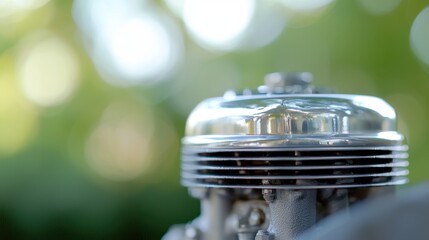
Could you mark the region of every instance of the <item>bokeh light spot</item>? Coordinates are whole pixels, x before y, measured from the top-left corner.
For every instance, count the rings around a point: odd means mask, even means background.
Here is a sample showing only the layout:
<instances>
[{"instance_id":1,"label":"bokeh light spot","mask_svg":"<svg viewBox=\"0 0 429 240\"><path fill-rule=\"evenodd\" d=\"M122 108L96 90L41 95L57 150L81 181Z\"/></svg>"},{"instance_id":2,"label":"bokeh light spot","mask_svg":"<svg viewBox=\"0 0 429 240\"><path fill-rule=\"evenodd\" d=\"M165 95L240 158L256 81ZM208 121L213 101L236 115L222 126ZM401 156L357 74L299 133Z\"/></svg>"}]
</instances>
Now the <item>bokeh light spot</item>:
<instances>
[{"instance_id":1,"label":"bokeh light spot","mask_svg":"<svg viewBox=\"0 0 429 240\"><path fill-rule=\"evenodd\" d=\"M169 63L171 49L170 48L169 37L162 25L152 19L137 18L135 19L130 19L119 26L113 29L109 40L111 48L113 60L115 64L123 73L131 78L136 79L143 76L154 77Z\"/></svg>"},{"instance_id":2,"label":"bokeh light spot","mask_svg":"<svg viewBox=\"0 0 429 240\"><path fill-rule=\"evenodd\" d=\"M38 115L37 111L33 106L25 97L20 90L16 77L12 71L11 71L14 67L11 61L4 56L0 58L0 156L9 155L16 153L28 144L35 133L36 133L38 125Z\"/></svg>"},{"instance_id":3,"label":"bokeh light spot","mask_svg":"<svg viewBox=\"0 0 429 240\"><path fill-rule=\"evenodd\" d=\"M154 124L151 112L147 109L143 109L126 102L120 102L111 104L105 111L100 123L92 133L87 143L87 157L91 168L99 175L109 180L116 181L129 181L136 178L149 169L152 160Z\"/></svg>"},{"instance_id":4,"label":"bokeh light spot","mask_svg":"<svg viewBox=\"0 0 429 240\"><path fill-rule=\"evenodd\" d=\"M46 4L49 0L1 0L0 3L0 20L14 21L18 21L22 19L29 11L34 10L41 7Z\"/></svg>"},{"instance_id":5,"label":"bokeh light spot","mask_svg":"<svg viewBox=\"0 0 429 240\"><path fill-rule=\"evenodd\" d=\"M227 50L234 47L236 42L249 25L255 13L255 0L236 0L232 1L224 0L186 0L184 4L183 15L183 19L188 30L191 36L201 45L208 48L218 50Z\"/></svg>"},{"instance_id":6,"label":"bokeh light spot","mask_svg":"<svg viewBox=\"0 0 429 240\"><path fill-rule=\"evenodd\" d=\"M175 24L170 18L154 8L147 6L142 7L140 1L119 1L115 0L108 3L104 1L79 1L74 2L74 18L83 35L88 53L92 58L99 73L104 80L115 86L131 86L141 84L151 85L158 82L173 72L181 59L183 50L182 37Z\"/></svg>"},{"instance_id":7,"label":"bokeh light spot","mask_svg":"<svg viewBox=\"0 0 429 240\"><path fill-rule=\"evenodd\" d=\"M410 37L410 43L413 50L416 55L420 60L429 65L429 7L427 7L421 11L416 18L413 23L411 28Z\"/></svg>"},{"instance_id":8,"label":"bokeh light spot","mask_svg":"<svg viewBox=\"0 0 429 240\"><path fill-rule=\"evenodd\" d=\"M26 97L33 102L41 106L51 106L58 105L66 101L72 94L76 88L79 78L79 67L77 59L71 48L59 38L53 35L49 34L41 40L31 43L29 47L22 47L20 55L18 70L20 83L23 91Z\"/></svg>"},{"instance_id":9,"label":"bokeh light spot","mask_svg":"<svg viewBox=\"0 0 429 240\"><path fill-rule=\"evenodd\" d=\"M272 3L268 1L259 1L256 6L257 10L255 12L250 24L240 37L234 49L241 50L254 50L265 46L273 42L280 36L284 29L286 25L286 21L285 17L281 8L278 8L278 4Z\"/></svg>"}]
</instances>

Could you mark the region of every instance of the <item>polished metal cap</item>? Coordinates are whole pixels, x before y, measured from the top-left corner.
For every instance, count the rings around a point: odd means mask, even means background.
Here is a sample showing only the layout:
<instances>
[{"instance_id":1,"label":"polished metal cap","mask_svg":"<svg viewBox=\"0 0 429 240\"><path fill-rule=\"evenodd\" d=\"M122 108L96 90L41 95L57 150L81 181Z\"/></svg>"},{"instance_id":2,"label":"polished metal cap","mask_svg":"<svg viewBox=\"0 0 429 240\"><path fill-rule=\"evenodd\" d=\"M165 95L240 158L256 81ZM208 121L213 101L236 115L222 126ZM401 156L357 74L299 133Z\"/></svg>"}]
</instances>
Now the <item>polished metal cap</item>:
<instances>
[{"instance_id":1,"label":"polished metal cap","mask_svg":"<svg viewBox=\"0 0 429 240\"><path fill-rule=\"evenodd\" d=\"M360 136L365 135L369 137L380 136L393 136L396 129L396 117L394 109L384 101L375 97L356 95L324 94L296 94L282 95L273 95L237 96L229 99L221 98L212 98L201 103L191 114L187 121L186 132L187 137L203 136L207 137L232 136L242 137L275 136L281 138L302 137L331 138L337 136Z\"/></svg>"},{"instance_id":2,"label":"polished metal cap","mask_svg":"<svg viewBox=\"0 0 429 240\"><path fill-rule=\"evenodd\" d=\"M221 182L214 181L214 186L218 184L238 187L247 185L242 182L238 184L220 184L232 179L243 179L253 187L263 187L268 184L275 187L292 188L302 188L302 179L311 188L318 187L316 179L340 179L344 186L351 186L349 179L357 177L350 172L346 180L329 175L305 176L306 171L299 173L292 171L296 168L302 170L367 168L360 177L369 177L374 179L381 177L389 177L383 184L396 183L392 177L406 175L409 171L402 169L397 173L392 167L407 167L406 146L402 146L403 137L396 129L396 115L394 109L382 99L369 96L319 93L323 92L311 85L311 75L307 73L295 73L291 74L275 73L265 77L265 85L260 87L255 91L246 90L241 93L228 91L223 97L208 99L199 104L189 116L186 127L186 135L183 139L183 178L185 185L192 186L200 181L209 186L211 177ZM291 165L301 165L303 160L320 160L319 164L313 163L305 167L290 166L291 161L296 161ZM283 180L299 180L299 183L275 184L268 179ZM360 158L373 159L371 167L368 162L355 160ZM373 175L374 169L383 170L379 175ZM241 169L243 163L251 165L246 169ZM256 175L249 173L249 169L257 170ZM233 174L227 171L234 170L244 170ZM279 169L285 170L279 175L275 176ZM374 186L375 182L368 181L369 186ZM337 184L326 184L322 186L337 186ZM213 172L221 175L208 174Z\"/></svg>"}]
</instances>

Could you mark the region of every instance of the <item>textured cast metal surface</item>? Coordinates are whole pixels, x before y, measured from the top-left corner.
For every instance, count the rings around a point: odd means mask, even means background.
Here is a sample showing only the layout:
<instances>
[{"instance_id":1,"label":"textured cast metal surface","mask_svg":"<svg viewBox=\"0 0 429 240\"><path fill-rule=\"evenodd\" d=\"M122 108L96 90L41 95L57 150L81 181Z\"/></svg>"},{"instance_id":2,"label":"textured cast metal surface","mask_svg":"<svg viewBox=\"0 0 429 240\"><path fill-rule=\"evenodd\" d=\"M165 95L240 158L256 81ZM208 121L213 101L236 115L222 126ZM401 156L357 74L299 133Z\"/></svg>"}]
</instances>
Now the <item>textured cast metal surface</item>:
<instances>
[{"instance_id":1,"label":"textured cast metal surface","mask_svg":"<svg viewBox=\"0 0 429 240\"><path fill-rule=\"evenodd\" d=\"M299 191L289 190L277 190L275 199L268 201L269 207L270 208L271 224L268 230L278 239L294 239L298 237L300 233L301 233L313 226L316 222L317 217L316 202L317 190L303 190Z\"/></svg>"}]
</instances>

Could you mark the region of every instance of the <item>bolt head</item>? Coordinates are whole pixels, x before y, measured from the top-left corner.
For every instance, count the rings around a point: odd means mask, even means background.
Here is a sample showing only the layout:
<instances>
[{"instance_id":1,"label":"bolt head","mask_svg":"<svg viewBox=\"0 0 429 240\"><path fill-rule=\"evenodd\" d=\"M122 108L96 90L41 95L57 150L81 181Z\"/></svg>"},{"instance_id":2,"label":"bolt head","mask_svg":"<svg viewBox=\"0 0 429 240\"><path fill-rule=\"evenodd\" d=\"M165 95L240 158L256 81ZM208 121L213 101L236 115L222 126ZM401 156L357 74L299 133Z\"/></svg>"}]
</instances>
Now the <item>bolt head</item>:
<instances>
[{"instance_id":1,"label":"bolt head","mask_svg":"<svg viewBox=\"0 0 429 240\"><path fill-rule=\"evenodd\" d=\"M265 220L265 215L261 209L255 208L250 212L248 221L251 226L258 226L263 224Z\"/></svg>"},{"instance_id":2,"label":"bolt head","mask_svg":"<svg viewBox=\"0 0 429 240\"><path fill-rule=\"evenodd\" d=\"M199 239L199 230L193 226L191 225L187 225L185 231L186 240L187 239L191 240L195 240Z\"/></svg>"},{"instance_id":3,"label":"bolt head","mask_svg":"<svg viewBox=\"0 0 429 240\"><path fill-rule=\"evenodd\" d=\"M269 203L270 203L274 201L275 199L276 194L275 190L271 189L264 189L262 190L263 198Z\"/></svg>"},{"instance_id":4,"label":"bolt head","mask_svg":"<svg viewBox=\"0 0 429 240\"><path fill-rule=\"evenodd\" d=\"M267 87L269 93L285 93L286 88L290 88L294 87L301 90L301 91L306 88L311 84L313 77L311 73L306 72L284 73L280 72L271 73L266 75L264 80Z\"/></svg>"}]
</instances>

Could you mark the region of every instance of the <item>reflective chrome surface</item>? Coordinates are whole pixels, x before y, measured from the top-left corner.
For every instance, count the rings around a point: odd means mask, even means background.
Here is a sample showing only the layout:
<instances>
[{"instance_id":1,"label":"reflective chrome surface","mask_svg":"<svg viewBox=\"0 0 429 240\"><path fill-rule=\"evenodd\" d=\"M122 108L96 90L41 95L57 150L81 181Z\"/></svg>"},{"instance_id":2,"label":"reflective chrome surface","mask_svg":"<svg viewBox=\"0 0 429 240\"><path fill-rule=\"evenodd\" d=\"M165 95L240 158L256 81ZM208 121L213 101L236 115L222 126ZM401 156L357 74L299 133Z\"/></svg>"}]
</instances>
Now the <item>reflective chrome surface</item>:
<instances>
[{"instance_id":1,"label":"reflective chrome surface","mask_svg":"<svg viewBox=\"0 0 429 240\"><path fill-rule=\"evenodd\" d=\"M402 184L406 182L408 173L407 146L402 145L403 136L396 131L396 115L394 109L382 99L375 97L358 95L328 94L324 91L311 85L312 77L311 73L271 73L265 79L265 85L254 91L247 89L241 93L229 91L223 97L208 99L199 104L188 118L182 152L182 183L189 187L272 189L300 189L351 188L369 186L382 186Z\"/></svg>"},{"instance_id":2,"label":"reflective chrome surface","mask_svg":"<svg viewBox=\"0 0 429 240\"><path fill-rule=\"evenodd\" d=\"M272 136L276 136L273 140L288 139L292 142L299 137L301 143L306 137L321 139L328 141L343 141L340 139L347 139L347 141L358 140L363 138L397 140L402 140L402 136L396 132L396 117L394 109L384 101L375 97L355 95L327 94L290 94L286 95L269 95L235 96L228 98L215 98L204 101L193 111L188 120L186 128L186 137L183 143L207 142L209 138L214 142L219 140L228 141L235 137L242 142L254 138L263 142ZM200 139L189 139L196 136Z\"/></svg>"},{"instance_id":3,"label":"reflective chrome surface","mask_svg":"<svg viewBox=\"0 0 429 240\"><path fill-rule=\"evenodd\" d=\"M188 119L182 154L182 183L188 187L241 188L263 189L267 188L286 189L352 188L356 187L398 185L406 183L408 174L407 147L402 144L403 136L396 131L396 114L391 106L379 98L367 96L334 94L271 94L240 95L228 94L221 98L208 99L197 106Z\"/></svg>"},{"instance_id":4,"label":"reflective chrome surface","mask_svg":"<svg viewBox=\"0 0 429 240\"><path fill-rule=\"evenodd\" d=\"M329 91L311 85L312 75L308 73L271 73L265 79L265 85L253 90L227 91L223 97L208 99L197 106L188 119L182 147L181 178L182 185L189 187L191 194L201 200L203 214L191 223L180 228L184 237L174 239L271 239L275 240L294 239L319 221L339 211L347 211L350 206L376 195L391 193L396 185L405 184L408 180L408 147L403 144L403 137L396 129L396 115L394 109L384 101L376 97L356 95L328 94ZM194 230L191 236L185 235L188 228ZM253 220L251 213L256 213Z\"/></svg>"}]
</instances>

